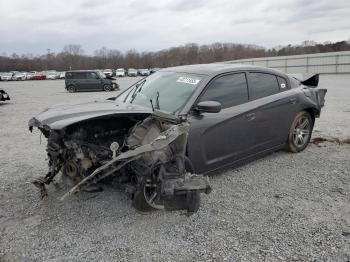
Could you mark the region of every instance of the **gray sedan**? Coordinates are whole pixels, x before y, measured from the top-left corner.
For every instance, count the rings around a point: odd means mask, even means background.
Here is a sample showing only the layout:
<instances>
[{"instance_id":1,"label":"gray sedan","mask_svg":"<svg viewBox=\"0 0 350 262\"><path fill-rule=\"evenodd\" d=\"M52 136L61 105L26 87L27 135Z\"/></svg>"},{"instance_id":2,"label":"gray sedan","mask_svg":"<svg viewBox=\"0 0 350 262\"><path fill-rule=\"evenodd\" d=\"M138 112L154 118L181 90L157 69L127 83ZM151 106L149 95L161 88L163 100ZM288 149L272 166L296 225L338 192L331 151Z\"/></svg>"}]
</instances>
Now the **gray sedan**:
<instances>
[{"instance_id":1,"label":"gray sedan","mask_svg":"<svg viewBox=\"0 0 350 262\"><path fill-rule=\"evenodd\" d=\"M138 91L136 85L127 90L115 100L151 108L150 98L160 110L174 113L180 116L186 116L191 125L187 149L187 154L191 161L196 173L207 173L228 165L238 164L251 158L255 158L263 154L285 148L292 152L299 152L305 149L309 142L316 117L320 116L321 109L324 105L325 89L317 89L318 81L318 74L306 79L299 80L278 71L266 68L241 65L215 64L206 64L175 67L161 70L147 78L145 82ZM136 89L136 97L128 95Z\"/></svg>"},{"instance_id":2,"label":"gray sedan","mask_svg":"<svg viewBox=\"0 0 350 262\"><path fill-rule=\"evenodd\" d=\"M304 79L298 79L275 70L255 66L220 64L206 64L175 67L160 70L136 83L118 96L104 101L65 106L56 106L46 110L29 121L29 128L38 127L48 139L49 174L34 181L41 190L43 195L47 195L44 184L50 183L58 172L62 170L63 175L76 181L80 181L68 194L74 193L89 182L94 182L111 175L116 176L132 199L135 207L140 210L165 208L170 210L177 209L198 210L199 192L210 193L208 182L202 175L229 166L240 164L271 152L285 148L294 153L305 150L310 140L315 120L320 115L327 89L318 89L318 74ZM201 176L188 176L189 172L199 174Z\"/></svg>"}]
</instances>

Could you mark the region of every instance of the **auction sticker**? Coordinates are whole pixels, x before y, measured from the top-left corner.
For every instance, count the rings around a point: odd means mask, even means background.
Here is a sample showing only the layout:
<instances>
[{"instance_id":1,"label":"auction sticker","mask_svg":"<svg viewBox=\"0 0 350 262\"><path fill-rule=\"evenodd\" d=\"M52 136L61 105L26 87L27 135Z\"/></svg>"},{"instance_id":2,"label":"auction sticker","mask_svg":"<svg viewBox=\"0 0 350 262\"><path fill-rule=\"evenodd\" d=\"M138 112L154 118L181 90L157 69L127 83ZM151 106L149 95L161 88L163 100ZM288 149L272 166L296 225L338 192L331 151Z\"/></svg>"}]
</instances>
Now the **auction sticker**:
<instances>
[{"instance_id":1,"label":"auction sticker","mask_svg":"<svg viewBox=\"0 0 350 262\"><path fill-rule=\"evenodd\" d=\"M193 85L197 85L200 81L200 79L196 79L188 77L179 77L177 81L176 82L189 84Z\"/></svg>"}]
</instances>

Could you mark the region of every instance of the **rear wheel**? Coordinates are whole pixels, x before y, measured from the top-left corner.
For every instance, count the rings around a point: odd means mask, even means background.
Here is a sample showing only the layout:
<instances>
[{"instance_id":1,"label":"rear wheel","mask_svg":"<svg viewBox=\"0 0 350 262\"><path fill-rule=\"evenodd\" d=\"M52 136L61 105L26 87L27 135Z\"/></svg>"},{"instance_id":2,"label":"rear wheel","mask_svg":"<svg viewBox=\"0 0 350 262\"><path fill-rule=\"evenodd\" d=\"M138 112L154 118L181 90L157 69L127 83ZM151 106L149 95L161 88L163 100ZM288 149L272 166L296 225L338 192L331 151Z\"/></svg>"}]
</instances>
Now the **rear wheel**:
<instances>
[{"instance_id":1,"label":"rear wheel","mask_svg":"<svg viewBox=\"0 0 350 262\"><path fill-rule=\"evenodd\" d=\"M76 90L74 86L68 86L67 90L69 91L67 92L74 93Z\"/></svg>"},{"instance_id":2,"label":"rear wheel","mask_svg":"<svg viewBox=\"0 0 350 262\"><path fill-rule=\"evenodd\" d=\"M310 140L312 134L313 126L313 122L312 118L309 113L305 111L298 112L292 124L290 129L287 143L287 147L288 151L296 153L299 152L303 151L307 146Z\"/></svg>"}]
</instances>

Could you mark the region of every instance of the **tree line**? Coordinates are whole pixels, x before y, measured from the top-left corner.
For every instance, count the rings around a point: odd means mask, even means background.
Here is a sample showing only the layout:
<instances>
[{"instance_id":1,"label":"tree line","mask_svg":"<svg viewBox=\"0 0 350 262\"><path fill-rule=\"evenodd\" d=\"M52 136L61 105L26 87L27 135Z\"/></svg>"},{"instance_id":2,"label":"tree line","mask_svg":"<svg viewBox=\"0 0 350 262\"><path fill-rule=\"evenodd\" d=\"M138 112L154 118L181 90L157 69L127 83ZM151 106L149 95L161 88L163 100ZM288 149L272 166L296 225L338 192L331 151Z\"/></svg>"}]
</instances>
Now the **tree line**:
<instances>
[{"instance_id":1,"label":"tree line","mask_svg":"<svg viewBox=\"0 0 350 262\"><path fill-rule=\"evenodd\" d=\"M240 59L276 56L319 53L350 50L350 41L346 41L318 43L311 41L305 41L299 45L294 45L280 46L268 49L260 46L243 44L227 43L215 43L207 45L200 45L193 43L154 52L139 52L133 49L123 53L115 49L110 49L103 47L97 50L91 55L85 54L81 45L72 44L65 46L61 52L55 53L49 51L45 54L36 56L32 55L19 55L15 53L11 55L0 55L0 72L5 71L40 71L54 69L60 71L83 69L129 68L143 68L166 67L190 64L207 63L217 62Z\"/></svg>"}]
</instances>

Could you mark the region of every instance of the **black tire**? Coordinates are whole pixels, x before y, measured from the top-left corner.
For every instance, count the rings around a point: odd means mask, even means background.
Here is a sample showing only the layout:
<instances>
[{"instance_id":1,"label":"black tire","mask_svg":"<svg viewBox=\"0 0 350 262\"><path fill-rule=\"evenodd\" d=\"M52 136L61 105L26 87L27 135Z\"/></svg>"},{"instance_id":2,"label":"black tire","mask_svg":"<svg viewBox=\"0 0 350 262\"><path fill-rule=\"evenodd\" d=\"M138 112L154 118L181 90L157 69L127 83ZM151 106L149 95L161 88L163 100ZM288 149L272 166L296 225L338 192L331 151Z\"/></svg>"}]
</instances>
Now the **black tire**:
<instances>
[{"instance_id":1,"label":"black tire","mask_svg":"<svg viewBox=\"0 0 350 262\"><path fill-rule=\"evenodd\" d=\"M289 131L287 145L287 151L295 153L300 152L304 150L307 146L308 145L311 138L314 123L312 118L310 114L309 113L305 111L300 111L302 112L297 113Z\"/></svg>"},{"instance_id":2,"label":"black tire","mask_svg":"<svg viewBox=\"0 0 350 262\"><path fill-rule=\"evenodd\" d=\"M112 86L108 85L104 85L103 88L104 91L108 92L112 91Z\"/></svg>"},{"instance_id":3,"label":"black tire","mask_svg":"<svg viewBox=\"0 0 350 262\"><path fill-rule=\"evenodd\" d=\"M73 86L71 85L67 87L67 89L69 93L73 93L76 92L76 88Z\"/></svg>"},{"instance_id":4,"label":"black tire","mask_svg":"<svg viewBox=\"0 0 350 262\"><path fill-rule=\"evenodd\" d=\"M145 193L146 187L146 179L144 179L144 181L140 184L138 189L134 196L134 197L132 201L132 206L137 210L141 212L150 212L158 210L163 208L158 208L154 207L151 205L149 203L146 199Z\"/></svg>"},{"instance_id":5,"label":"black tire","mask_svg":"<svg viewBox=\"0 0 350 262\"><path fill-rule=\"evenodd\" d=\"M154 208L149 205L145 199L143 193L143 191L139 190L141 191L136 192L136 193L132 201L132 205L137 211L142 212L150 212L158 210Z\"/></svg>"}]
</instances>

